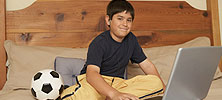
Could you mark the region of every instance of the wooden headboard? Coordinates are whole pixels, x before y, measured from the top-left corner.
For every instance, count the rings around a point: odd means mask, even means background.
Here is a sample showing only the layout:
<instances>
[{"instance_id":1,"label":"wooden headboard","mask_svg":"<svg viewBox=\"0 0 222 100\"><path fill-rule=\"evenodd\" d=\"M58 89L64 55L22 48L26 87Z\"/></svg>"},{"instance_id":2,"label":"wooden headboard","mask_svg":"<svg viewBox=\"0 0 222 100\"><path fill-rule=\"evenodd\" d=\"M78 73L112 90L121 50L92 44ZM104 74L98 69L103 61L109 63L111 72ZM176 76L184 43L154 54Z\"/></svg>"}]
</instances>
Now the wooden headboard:
<instances>
[{"instance_id":1,"label":"wooden headboard","mask_svg":"<svg viewBox=\"0 0 222 100\"><path fill-rule=\"evenodd\" d=\"M0 58L0 88L3 87L6 80L6 66L5 68L6 56L5 51L3 45L4 40L8 39L16 42L16 44L25 45L51 46L55 46L77 48L87 48L92 39L96 36L103 31L108 29L105 23L106 6L110 0L38 0L33 4L27 8L21 10L11 11L6 11L5 4L5 0L0 0L0 23ZM140 44L143 48L162 46L184 43L185 42L193 39L200 36L206 36L210 38L212 45L220 45L220 35L218 27L219 18L215 18L218 14L218 10L214 8L218 6L216 0L208 0L208 10L199 10L194 8L184 1L130 1L135 9L135 18L133 28L132 30L137 37Z\"/></svg>"}]
</instances>

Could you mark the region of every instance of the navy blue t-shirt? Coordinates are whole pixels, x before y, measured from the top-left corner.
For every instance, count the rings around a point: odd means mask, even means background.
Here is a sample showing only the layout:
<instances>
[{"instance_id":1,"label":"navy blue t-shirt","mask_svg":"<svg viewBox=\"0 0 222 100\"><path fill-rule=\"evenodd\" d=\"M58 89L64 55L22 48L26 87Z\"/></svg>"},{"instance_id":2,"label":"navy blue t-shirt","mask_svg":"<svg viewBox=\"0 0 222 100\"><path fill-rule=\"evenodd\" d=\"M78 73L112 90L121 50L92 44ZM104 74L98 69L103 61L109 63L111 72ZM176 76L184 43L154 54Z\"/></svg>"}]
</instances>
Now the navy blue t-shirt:
<instances>
[{"instance_id":1,"label":"navy blue t-shirt","mask_svg":"<svg viewBox=\"0 0 222 100\"><path fill-rule=\"evenodd\" d=\"M118 42L113 39L110 34L110 31L105 31L96 37L91 43L88 49L87 58L87 59L86 63L81 71L81 75L82 74L86 73L87 65L95 65L99 67L100 67L100 74L103 75L123 78L124 76L125 69L127 66L129 62L130 59L132 63L139 63L143 61L147 58L141 48L134 34L131 32L124 38L122 42Z\"/></svg>"}]
</instances>

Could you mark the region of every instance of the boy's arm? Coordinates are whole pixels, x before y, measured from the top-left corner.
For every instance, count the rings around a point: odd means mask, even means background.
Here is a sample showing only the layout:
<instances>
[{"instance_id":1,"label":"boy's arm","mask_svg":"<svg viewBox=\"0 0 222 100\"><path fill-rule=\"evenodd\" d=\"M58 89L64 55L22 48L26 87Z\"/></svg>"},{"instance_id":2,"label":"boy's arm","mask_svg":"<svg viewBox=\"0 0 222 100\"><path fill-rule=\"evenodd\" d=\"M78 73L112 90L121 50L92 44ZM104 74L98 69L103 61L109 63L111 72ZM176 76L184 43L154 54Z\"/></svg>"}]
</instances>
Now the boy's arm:
<instances>
[{"instance_id":1,"label":"boy's arm","mask_svg":"<svg viewBox=\"0 0 222 100\"><path fill-rule=\"evenodd\" d=\"M100 72L100 68L98 66L94 65L88 65L87 67L86 78L88 83L92 86L101 94L106 96L108 98L106 99L115 100L121 100L127 98L133 100L140 100L135 96L130 94L122 93L121 93L115 89L110 86L102 77L99 73Z\"/></svg>"},{"instance_id":2,"label":"boy's arm","mask_svg":"<svg viewBox=\"0 0 222 100\"><path fill-rule=\"evenodd\" d=\"M158 71L152 62L147 59L146 58L143 62L139 63L139 65L145 74L150 75L154 75L158 76L160 80L161 80L163 85L163 89L165 90L165 85L161 77L160 78L160 73L159 75Z\"/></svg>"}]
</instances>

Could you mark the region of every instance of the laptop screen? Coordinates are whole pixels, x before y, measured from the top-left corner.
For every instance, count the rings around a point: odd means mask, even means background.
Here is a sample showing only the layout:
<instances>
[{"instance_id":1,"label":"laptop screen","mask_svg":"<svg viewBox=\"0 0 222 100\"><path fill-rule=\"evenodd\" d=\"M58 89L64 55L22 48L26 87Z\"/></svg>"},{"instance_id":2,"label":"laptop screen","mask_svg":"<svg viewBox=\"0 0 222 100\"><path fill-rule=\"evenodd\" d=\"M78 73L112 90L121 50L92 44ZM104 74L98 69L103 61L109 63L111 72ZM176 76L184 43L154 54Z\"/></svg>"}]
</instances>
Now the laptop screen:
<instances>
[{"instance_id":1,"label":"laptop screen","mask_svg":"<svg viewBox=\"0 0 222 100\"><path fill-rule=\"evenodd\" d=\"M201 100L207 96L214 75L220 60L220 58L222 54L222 47L216 47L210 46L212 47L200 47L184 48L180 48L178 51L170 77L168 81L168 82L164 96L163 95L163 100Z\"/></svg>"}]
</instances>

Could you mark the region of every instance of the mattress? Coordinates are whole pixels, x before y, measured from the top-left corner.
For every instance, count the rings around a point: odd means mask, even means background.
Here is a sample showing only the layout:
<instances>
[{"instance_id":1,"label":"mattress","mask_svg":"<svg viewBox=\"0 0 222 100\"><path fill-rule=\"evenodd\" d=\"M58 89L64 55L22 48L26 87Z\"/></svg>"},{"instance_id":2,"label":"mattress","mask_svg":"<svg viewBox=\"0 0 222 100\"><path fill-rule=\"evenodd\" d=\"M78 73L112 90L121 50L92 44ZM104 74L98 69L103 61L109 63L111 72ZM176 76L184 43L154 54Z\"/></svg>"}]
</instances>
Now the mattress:
<instances>
[{"instance_id":1,"label":"mattress","mask_svg":"<svg viewBox=\"0 0 222 100\"><path fill-rule=\"evenodd\" d=\"M35 99L32 95L30 90L28 89L20 89L11 91L8 90L0 91L0 100L35 100ZM206 98L203 100L221 100L222 98L222 79L218 79L218 80L213 81L208 94Z\"/></svg>"}]
</instances>

